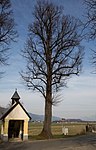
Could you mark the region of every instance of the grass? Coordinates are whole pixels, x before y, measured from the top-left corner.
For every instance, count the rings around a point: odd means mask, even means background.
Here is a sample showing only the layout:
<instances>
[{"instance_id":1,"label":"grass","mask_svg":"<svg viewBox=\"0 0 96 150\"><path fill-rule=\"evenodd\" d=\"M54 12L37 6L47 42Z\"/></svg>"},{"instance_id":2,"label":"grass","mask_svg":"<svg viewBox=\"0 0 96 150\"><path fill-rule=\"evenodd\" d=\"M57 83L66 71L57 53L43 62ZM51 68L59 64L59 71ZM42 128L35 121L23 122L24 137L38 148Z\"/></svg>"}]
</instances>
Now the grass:
<instances>
[{"instance_id":1,"label":"grass","mask_svg":"<svg viewBox=\"0 0 96 150\"><path fill-rule=\"evenodd\" d=\"M85 132L86 130L86 124L88 123L52 123L51 129L52 127L53 140L55 137L55 139L59 138L63 138L73 136L84 134L87 132ZM41 132L43 127L43 123L39 123L29 122L29 126L28 130L29 140L44 140L44 137L40 137L39 135ZM63 135L62 132L62 126L64 126L68 128L68 135ZM1 123L0 125L0 132L1 130Z\"/></svg>"},{"instance_id":2,"label":"grass","mask_svg":"<svg viewBox=\"0 0 96 150\"><path fill-rule=\"evenodd\" d=\"M31 135L29 136L29 140L45 140L45 137L41 137L40 135L33 135L35 136ZM72 136L66 135L68 136L64 136L62 133L61 135L53 135L52 139L57 139L64 138L67 137L65 138L70 137Z\"/></svg>"},{"instance_id":3,"label":"grass","mask_svg":"<svg viewBox=\"0 0 96 150\"><path fill-rule=\"evenodd\" d=\"M59 138L63 138L77 135L85 134L86 126L87 125L80 123L82 124L78 123L72 123L74 124L70 123L63 124L61 123L52 123L51 129L52 127L53 140L55 137L55 139ZM40 137L39 134L41 133L43 126L43 124L41 123L36 123L30 122L29 125L29 131L28 131L30 141L31 140L40 140L42 139L43 141L44 137ZM62 132L62 127L63 125L68 128L69 134L70 135L63 135Z\"/></svg>"},{"instance_id":4,"label":"grass","mask_svg":"<svg viewBox=\"0 0 96 150\"><path fill-rule=\"evenodd\" d=\"M31 135L34 136L39 135L42 130L43 126L43 124L41 123L35 123L31 122L30 121L29 126L28 130L29 128L28 133L30 137Z\"/></svg>"}]
</instances>

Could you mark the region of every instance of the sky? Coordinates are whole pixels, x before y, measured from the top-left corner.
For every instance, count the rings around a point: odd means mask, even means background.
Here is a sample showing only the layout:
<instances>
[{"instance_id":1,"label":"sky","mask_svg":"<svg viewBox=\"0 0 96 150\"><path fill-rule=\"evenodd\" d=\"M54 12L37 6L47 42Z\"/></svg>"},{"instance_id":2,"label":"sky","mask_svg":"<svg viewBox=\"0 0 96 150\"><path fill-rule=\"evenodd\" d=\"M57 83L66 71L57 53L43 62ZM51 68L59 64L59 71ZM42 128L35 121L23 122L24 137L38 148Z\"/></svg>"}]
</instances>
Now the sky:
<instances>
[{"instance_id":1,"label":"sky","mask_svg":"<svg viewBox=\"0 0 96 150\"><path fill-rule=\"evenodd\" d=\"M1 67L1 70L6 72L5 73L2 79L0 79L0 106L5 107L7 107L11 100L11 98L16 88L21 98L21 101L27 110L29 112L37 114L44 114L44 100L42 96L38 93L31 91L29 91L25 85L24 86L23 81L20 76L20 72L25 66L25 62L21 55L21 51L24 47L24 44L26 40L28 31L28 24L34 21L32 15L33 10L34 12L34 5L36 2L36 0L11 0L12 4L12 7L14 14L15 23L17 24L16 28L18 32L19 36L16 43L12 43L10 51L10 57L8 61L9 65ZM53 115L56 116L63 118L76 118L85 119L96 120L96 75L91 73L93 69L90 63L90 58L91 50L89 49L94 49L95 47L95 43L93 42L83 41L83 43L82 43L85 47L85 56L83 62L83 66L81 74L78 76L74 76L68 81L67 88L64 87L60 92L61 98L62 96L62 100L57 106L53 106ZM86 10L84 5L83 0L52 0L55 4L64 6L64 12L65 14L69 14L76 17L82 19L84 22L85 18L85 12Z\"/></svg>"}]
</instances>

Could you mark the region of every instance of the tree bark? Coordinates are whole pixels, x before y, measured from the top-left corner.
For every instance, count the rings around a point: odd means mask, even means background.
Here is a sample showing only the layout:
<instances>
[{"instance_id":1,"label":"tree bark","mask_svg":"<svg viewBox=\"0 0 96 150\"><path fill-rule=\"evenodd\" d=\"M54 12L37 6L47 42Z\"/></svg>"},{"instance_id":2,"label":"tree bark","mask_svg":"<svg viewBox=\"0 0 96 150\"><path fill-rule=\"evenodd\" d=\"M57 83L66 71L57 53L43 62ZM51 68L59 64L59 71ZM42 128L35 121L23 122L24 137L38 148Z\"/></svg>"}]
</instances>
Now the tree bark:
<instances>
[{"instance_id":1,"label":"tree bark","mask_svg":"<svg viewBox=\"0 0 96 150\"><path fill-rule=\"evenodd\" d=\"M44 122L43 129L40 135L48 139L51 138L52 138L51 127L52 111L52 105L50 101L51 97L51 94L50 93L48 94L47 95L45 103L45 115Z\"/></svg>"},{"instance_id":2,"label":"tree bark","mask_svg":"<svg viewBox=\"0 0 96 150\"><path fill-rule=\"evenodd\" d=\"M52 138L51 127L52 113L52 75L51 71L52 73L51 69L52 71L51 65L50 61L51 62L50 60L49 63L47 71L48 72L47 75L48 75L47 78L46 93L45 104L45 115L43 129L40 135L41 135L46 138L48 138L46 139Z\"/></svg>"},{"instance_id":3,"label":"tree bark","mask_svg":"<svg viewBox=\"0 0 96 150\"><path fill-rule=\"evenodd\" d=\"M47 78L46 91L45 106L45 115L43 129L41 133L41 135L42 135L46 138L48 138L46 139L52 138L51 127L52 112L52 70L51 59L52 53L49 47L50 47L50 40L48 37L47 42L47 51L46 55L47 69Z\"/></svg>"}]
</instances>

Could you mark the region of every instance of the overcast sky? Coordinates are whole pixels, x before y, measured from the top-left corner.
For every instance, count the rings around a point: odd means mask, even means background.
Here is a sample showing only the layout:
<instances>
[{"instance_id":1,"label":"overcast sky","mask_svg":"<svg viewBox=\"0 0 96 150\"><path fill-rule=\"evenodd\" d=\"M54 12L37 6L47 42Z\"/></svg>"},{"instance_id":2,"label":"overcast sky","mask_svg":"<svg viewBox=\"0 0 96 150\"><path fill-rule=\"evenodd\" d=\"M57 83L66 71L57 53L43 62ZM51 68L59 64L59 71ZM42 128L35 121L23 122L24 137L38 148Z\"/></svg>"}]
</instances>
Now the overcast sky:
<instances>
[{"instance_id":1,"label":"overcast sky","mask_svg":"<svg viewBox=\"0 0 96 150\"><path fill-rule=\"evenodd\" d=\"M19 35L17 43L12 44L11 47L10 53L11 53L9 61L10 65L0 68L4 71L6 71L2 79L0 79L0 105L4 107L6 107L11 99L10 99L12 96L16 88L17 88L19 94L21 98L21 101L24 105L26 109L30 112L38 114L43 114L44 112L44 100L42 96L38 93L36 93L32 91L28 91L26 87L22 84L22 80L19 74L19 73L23 67L24 69L24 63L25 63L21 55L20 54L20 50L24 48L24 44L26 40L28 27L28 24L32 22L33 20L32 16L32 12L34 9L35 0L12 0L12 9L13 7L15 21L17 25L16 29L17 28ZM85 46L85 57L83 63L83 67L82 72L79 76L75 76L68 81L68 87L63 89L60 93L62 98L62 102L55 107L53 107L53 115L65 118L93 118L93 116L96 121L96 75L92 74L92 67L90 64L90 49L95 48L95 44L91 42L83 41L83 45ZM64 6L64 13L67 14L77 17L83 20L85 20L84 15L85 17L85 10L86 12L83 2L83 0L52 0L55 4Z\"/></svg>"}]
</instances>

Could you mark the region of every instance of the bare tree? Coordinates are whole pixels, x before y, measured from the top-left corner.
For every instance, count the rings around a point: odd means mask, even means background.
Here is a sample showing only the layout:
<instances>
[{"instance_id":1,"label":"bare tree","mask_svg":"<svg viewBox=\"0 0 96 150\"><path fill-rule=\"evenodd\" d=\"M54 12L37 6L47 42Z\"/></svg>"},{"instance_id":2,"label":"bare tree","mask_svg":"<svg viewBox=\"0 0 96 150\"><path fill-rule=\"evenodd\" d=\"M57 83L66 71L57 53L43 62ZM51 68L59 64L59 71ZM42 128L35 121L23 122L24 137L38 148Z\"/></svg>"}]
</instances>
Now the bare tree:
<instances>
[{"instance_id":1,"label":"bare tree","mask_svg":"<svg viewBox=\"0 0 96 150\"><path fill-rule=\"evenodd\" d=\"M96 40L96 0L85 0L86 8L87 11L86 12L87 21L86 26L88 30L88 38L92 40ZM94 70L93 72L96 73L96 50L92 50L92 60L91 58L92 61L91 62L93 66Z\"/></svg>"},{"instance_id":2,"label":"bare tree","mask_svg":"<svg viewBox=\"0 0 96 150\"><path fill-rule=\"evenodd\" d=\"M45 116L43 129L40 135L42 135L48 138L52 137L51 128L52 109L52 105L55 104L54 97L54 96L60 89L66 85L67 79L73 75L77 75L81 72L81 67L83 48L80 44L82 37L79 31L80 31L81 26L81 22L73 17L63 15L63 8L59 7L48 1L37 1L34 12L34 21L33 23L29 25L29 33L25 48L24 47L23 54L27 61L26 72L22 72L21 75L25 82L28 88L30 89L39 91L43 96L45 100Z\"/></svg>"},{"instance_id":3,"label":"bare tree","mask_svg":"<svg viewBox=\"0 0 96 150\"><path fill-rule=\"evenodd\" d=\"M95 74L96 74L96 50L90 50L92 51L91 62L93 69L92 73Z\"/></svg>"},{"instance_id":4,"label":"bare tree","mask_svg":"<svg viewBox=\"0 0 96 150\"><path fill-rule=\"evenodd\" d=\"M86 6L87 10L87 15L86 13L87 20L87 24L86 25L88 26L89 30L89 35L88 33L89 37L89 38L94 39L96 38L96 0L85 0L86 5L87 7Z\"/></svg>"},{"instance_id":5,"label":"bare tree","mask_svg":"<svg viewBox=\"0 0 96 150\"><path fill-rule=\"evenodd\" d=\"M14 28L15 26L14 20L13 17L13 13L11 8L11 4L10 0L0 0L0 65L5 64L6 64L6 61L8 57L6 56L8 56L7 53L10 47L9 47L12 41L14 41L17 36L17 33Z\"/></svg>"}]
</instances>

